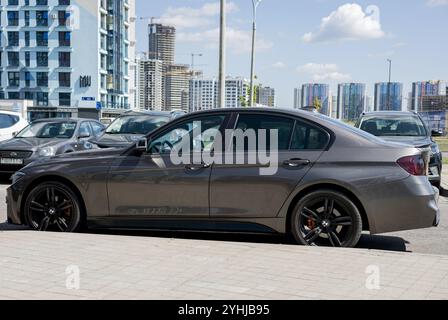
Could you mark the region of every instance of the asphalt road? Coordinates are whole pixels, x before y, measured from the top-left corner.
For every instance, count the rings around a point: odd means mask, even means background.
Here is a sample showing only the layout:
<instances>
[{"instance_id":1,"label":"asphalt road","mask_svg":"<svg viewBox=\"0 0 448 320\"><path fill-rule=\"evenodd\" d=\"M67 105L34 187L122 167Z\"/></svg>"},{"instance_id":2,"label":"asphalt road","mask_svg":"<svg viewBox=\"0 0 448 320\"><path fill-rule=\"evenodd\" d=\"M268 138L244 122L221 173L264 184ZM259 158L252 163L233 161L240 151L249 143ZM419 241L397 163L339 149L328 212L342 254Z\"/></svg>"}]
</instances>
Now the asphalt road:
<instances>
[{"instance_id":1,"label":"asphalt road","mask_svg":"<svg viewBox=\"0 0 448 320\"><path fill-rule=\"evenodd\" d=\"M373 249L390 251L422 253L429 254L448 255L448 198L440 197L440 206L442 214L440 227L436 228L408 231L374 236L367 234L363 235L358 246L361 249ZM292 243L290 238L282 236L270 236L242 235L215 233L155 232L134 232L88 231L94 234L125 235L149 237L153 236L158 237L186 239L199 239L217 241L251 242L260 243ZM1 222L6 221L6 205L4 200L7 186L5 180L0 187L0 230L4 229L13 230L18 228L15 226L11 226Z\"/></svg>"}]
</instances>

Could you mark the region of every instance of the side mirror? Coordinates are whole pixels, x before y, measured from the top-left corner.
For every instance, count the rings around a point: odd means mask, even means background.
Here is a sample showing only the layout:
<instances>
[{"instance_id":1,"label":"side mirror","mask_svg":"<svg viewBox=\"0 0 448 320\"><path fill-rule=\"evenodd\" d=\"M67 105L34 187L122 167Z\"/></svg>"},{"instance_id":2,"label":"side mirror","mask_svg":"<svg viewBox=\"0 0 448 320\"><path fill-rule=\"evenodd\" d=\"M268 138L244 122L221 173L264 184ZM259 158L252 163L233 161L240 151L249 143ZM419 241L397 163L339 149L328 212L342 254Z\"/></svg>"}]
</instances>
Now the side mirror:
<instances>
[{"instance_id":1,"label":"side mirror","mask_svg":"<svg viewBox=\"0 0 448 320\"><path fill-rule=\"evenodd\" d=\"M143 139L139 139L136 143L136 148L137 150L142 152L146 152L148 148L148 140L145 138L141 138Z\"/></svg>"},{"instance_id":2,"label":"side mirror","mask_svg":"<svg viewBox=\"0 0 448 320\"><path fill-rule=\"evenodd\" d=\"M91 137L90 133L86 132L82 133L80 133L78 137L78 139L86 139Z\"/></svg>"},{"instance_id":3,"label":"side mirror","mask_svg":"<svg viewBox=\"0 0 448 320\"><path fill-rule=\"evenodd\" d=\"M443 132L436 130L432 130L431 134L433 138L434 137L441 137L443 136Z\"/></svg>"}]
</instances>

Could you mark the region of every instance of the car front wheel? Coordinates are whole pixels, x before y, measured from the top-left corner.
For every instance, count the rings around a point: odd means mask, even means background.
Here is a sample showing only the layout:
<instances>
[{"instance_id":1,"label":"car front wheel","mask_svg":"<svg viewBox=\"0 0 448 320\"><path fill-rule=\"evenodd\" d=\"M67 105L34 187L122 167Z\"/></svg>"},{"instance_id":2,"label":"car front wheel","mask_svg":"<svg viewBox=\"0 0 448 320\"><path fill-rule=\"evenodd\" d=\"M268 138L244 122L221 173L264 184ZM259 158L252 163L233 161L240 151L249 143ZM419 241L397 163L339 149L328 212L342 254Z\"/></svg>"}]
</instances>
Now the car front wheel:
<instances>
[{"instance_id":1,"label":"car front wheel","mask_svg":"<svg viewBox=\"0 0 448 320\"><path fill-rule=\"evenodd\" d=\"M362 218L356 205L347 197L344 194L330 190L313 191L302 198L297 204L291 217L291 231L296 241L300 244L314 246L343 247L355 247L359 240L362 232Z\"/></svg>"},{"instance_id":2,"label":"car front wheel","mask_svg":"<svg viewBox=\"0 0 448 320\"><path fill-rule=\"evenodd\" d=\"M34 187L28 195L25 202L24 209L24 215L27 223L32 229L40 231L48 231L73 232L79 229L81 222L80 202L77 196L70 188L63 184L58 182L45 182Z\"/></svg>"}]
</instances>

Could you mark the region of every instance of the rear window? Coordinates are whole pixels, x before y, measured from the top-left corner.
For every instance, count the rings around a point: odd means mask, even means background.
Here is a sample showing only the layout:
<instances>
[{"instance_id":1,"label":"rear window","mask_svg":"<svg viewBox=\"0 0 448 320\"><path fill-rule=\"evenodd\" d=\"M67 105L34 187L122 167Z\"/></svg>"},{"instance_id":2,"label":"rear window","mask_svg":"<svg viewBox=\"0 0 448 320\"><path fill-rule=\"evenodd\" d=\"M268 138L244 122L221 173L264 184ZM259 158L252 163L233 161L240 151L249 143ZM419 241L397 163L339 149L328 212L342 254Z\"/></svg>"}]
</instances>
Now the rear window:
<instances>
[{"instance_id":1,"label":"rear window","mask_svg":"<svg viewBox=\"0 0 448 320\"><path fill-rule=\"evenodd\" d=\"M422 137L427 135L427 133L424 125L420 118L413 116L388 116L384 117L378 116L370 117L363 118L361 122L360 129L378 137L392 136L401 137L399 136L412 137Z\"/></svg>"}]
</instances>

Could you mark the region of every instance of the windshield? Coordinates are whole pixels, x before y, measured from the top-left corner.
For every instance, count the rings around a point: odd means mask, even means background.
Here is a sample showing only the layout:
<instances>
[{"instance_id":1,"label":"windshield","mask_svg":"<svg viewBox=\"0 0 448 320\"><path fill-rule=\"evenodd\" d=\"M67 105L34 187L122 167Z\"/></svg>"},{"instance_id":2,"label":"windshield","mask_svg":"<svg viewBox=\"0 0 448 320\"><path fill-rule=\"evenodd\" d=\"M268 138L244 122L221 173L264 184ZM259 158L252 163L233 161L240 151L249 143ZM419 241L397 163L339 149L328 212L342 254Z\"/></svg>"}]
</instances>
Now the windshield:
<instances>
[{"instance_id":1,"label":"windshield","mask_svg":"<svg viewBox=\"0 0 448 320\"><path fill-rule=\"evenodd\" d=\"M38 123L34 123L30 125L23 130L18 134L17 134L16 138L38 138L51 139L55 138L62 139L68 139L72 138L75 132L77 124L74 122L54 122L50 123L46 122L40 122Z\"/></svg>"},{"instance_id":2,"label":"windshield","mask_svg":"<svg viewBox=\"0 0 448 320\"><path fill-rule=\"evenodd\" d=\"M421 120L417 117L413 116L407 116L405 117L402 116L398 117L374 117L366 118L362 120L360 128L365 131L373 135L380 137L388 136L405 137L423 137L427 135L425 127Z\"/></svg>"},{"instance_id":3,"label":"windshield","mask_svg":"<svg viewBox=\"0 0 448 320\"><path fill-rule=\"evenodd\" d=\"M169 122L169 117L153 116L140 116L125 116L117 119L110 125L106 131L107 134L134 134L145 135L151 132Z\"/></svg>"}]
</instances>

